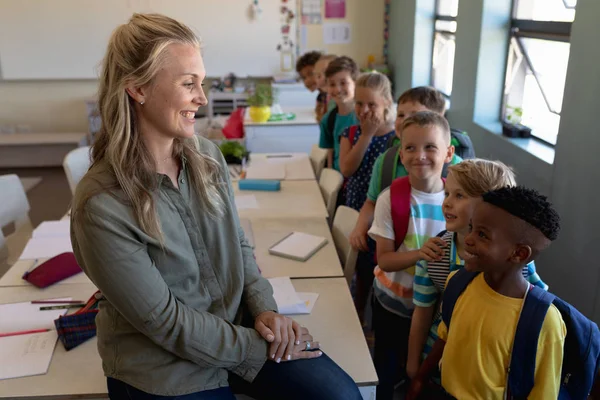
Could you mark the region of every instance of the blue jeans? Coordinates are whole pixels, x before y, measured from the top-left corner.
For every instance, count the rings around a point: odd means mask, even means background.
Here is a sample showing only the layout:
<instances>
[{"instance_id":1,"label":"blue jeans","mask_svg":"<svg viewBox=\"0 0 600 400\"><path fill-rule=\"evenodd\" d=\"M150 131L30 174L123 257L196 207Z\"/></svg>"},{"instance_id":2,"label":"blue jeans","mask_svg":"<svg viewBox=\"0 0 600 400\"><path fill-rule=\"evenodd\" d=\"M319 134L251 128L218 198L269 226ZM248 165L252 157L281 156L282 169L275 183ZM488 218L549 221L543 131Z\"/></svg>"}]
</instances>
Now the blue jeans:
<instances>
[{"instance_id":1,"label":"blue jeans","mask_svg":"<svg viewBox=\"0 0 600 400\"><path fill-rule=\"evenodd\" d=\"M281 399L296 400L362 400L361 395L354 381L324 353L321 357L313 359L288 362L277 364L271 361L267 361L253 382L247 382L235 375L230 373L230 387L199 392L181 396L161 396L149 394L135 388L121 381L111 378L107 378L108 391L110 400L235 400L233 393L247 394L257 400L277 400Z\"/></svg>"}]
</instances>

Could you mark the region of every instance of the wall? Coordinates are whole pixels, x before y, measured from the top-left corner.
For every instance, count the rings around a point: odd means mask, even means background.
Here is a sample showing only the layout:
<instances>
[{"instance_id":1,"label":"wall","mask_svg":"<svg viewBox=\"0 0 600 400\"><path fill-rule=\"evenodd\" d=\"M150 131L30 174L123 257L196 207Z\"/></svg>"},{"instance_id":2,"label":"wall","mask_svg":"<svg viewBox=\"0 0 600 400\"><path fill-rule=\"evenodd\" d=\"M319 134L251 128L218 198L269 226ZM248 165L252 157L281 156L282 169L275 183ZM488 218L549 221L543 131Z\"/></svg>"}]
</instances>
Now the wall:
<instances>
[{"instance_id":1,"label":"wall","mask_svg":"<svg viewBox=\"0 0 600 400\"><path fill-rule=\"evenodd\" d=\"M96 80L56 81L20 81L8 82L0 80L0 125L27 125L34 132L86 132L88 127L84 101L96 94ZM347 55L353 58L362 66L366 64L368 55L373 53L378 61L383 58L383 26L384 0L347 0L345 20L333 19L323 21L344 21L352 24L352 43L347 45L323 45L322 25L307 25L307 48L322 49L334 54Z\"/></svg>"},{"instance_id":2,"label":"wall","mask_svg":"<svg viewBox=\"0 0 600 400\"><path fill-rule=\"evenodd\" d=\"M384 0L346 0L346 18L342 19L327 19L323 18L323 22L347 22L351 24L351 43L347 44L325 45L323 41L323 30L322 25L306 25L306 49L324 50L328 53L339 55L345 55L352 58L362 67L366 66L368 57L370 54L374 55L377 62L383 61L383 47L384 41L383 37L384 23ZM324 18L324 0L323 0L322 14Z\"/></svg>"}]
</instances>

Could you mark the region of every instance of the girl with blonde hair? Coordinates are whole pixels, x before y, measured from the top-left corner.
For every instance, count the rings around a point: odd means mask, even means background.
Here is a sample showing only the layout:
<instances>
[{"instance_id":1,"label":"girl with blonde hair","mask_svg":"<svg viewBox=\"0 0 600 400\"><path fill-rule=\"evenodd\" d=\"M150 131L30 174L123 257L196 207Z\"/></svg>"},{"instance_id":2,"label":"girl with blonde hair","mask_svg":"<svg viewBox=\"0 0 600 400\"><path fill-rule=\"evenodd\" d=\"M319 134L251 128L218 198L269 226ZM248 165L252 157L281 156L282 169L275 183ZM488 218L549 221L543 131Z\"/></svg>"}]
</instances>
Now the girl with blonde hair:
<instances>
[{"instance_id":1,"label":"girl with blonde hair","mask_svg":"<svg viewBox=\"0 0 600 400\"><path fill-rule=\"evenodd\" d=\"M441 313L438 304L443 294L449 274L463 267L464 261L461 256L464 246L465 237L469 233L471 217L476 206L483 201L482 197L484 193L506 187L516 187L515 175L512 170L502 162L482 159L469 159L450 166L445 186L445 199L442 206L446 223L446 231L441 232L437 237L429 239L428 245L424 250L429 257L419 262L416 267L413 288L413 301L415 305L410 332L407 371L411 378L415 377L422 361L430 351L438 337L437 329L441 319ZM523 276L532 284L547 291L547 285L539 278L533 261L523 269Z\"/></svg>"},{"instance_id":2,"label":"girl with blonde hair","mask_svg":"<svg viewBox=\"0 0 600 400\"><path fill-rule=\"evenodd\" d=\"M96 321L99 349L111 399L183 398L188 399L234 399L229 383L239 382L255 398L313 398L358 399L360 395L353 381L334 362L321 352L307 329L278 313L271 286L260 274L249 245L240 227L227 167L218 148L211 142L194 136L195 112L207 102L202 88L205 72L198 39L188 27L168 17L156 14L134 14L128 23L118 27L111 36L103 63L98 98L102 129L92 148L92 166L78 186L74 197L71 230L74 252L81 267L104 295ZM254 320L249 326L241 325L242 314ZM340 383L332 388L327 376Z\"/></svg>"}]
</instances>

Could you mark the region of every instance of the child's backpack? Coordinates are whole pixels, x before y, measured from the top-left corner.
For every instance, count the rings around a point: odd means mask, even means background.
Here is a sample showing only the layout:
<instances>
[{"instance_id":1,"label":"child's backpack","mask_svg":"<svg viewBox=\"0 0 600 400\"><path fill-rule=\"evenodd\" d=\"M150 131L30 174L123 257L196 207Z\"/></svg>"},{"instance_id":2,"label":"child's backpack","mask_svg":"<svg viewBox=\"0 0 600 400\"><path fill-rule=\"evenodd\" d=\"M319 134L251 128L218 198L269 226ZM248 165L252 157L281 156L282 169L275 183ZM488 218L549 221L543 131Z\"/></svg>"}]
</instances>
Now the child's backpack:
<instances>
[{"instance_id":1,"label":"child's backpack","mask_svg":"<svg viewBox=\"0 0 600 400\"><path fill-rule=\"evenodd\" d=\"M395 241L396 249L398 249L403 242L407 234L410 217L411 207L410 201L411 189L410 182L408 177L402 177L392 181L390 188L391 215L394 228ZM445 184L445 180L443 177L442 179Z\"/></svg>"},{"instance_id":2,"label":"child's backpack","mask_svg":"<svg viewBox=\"0 0 600 400\"><path fill-rule=\"evenodd\" d=\"M508 399L526 399L534 386L534 378L538 338L548 309L552 303L561 314L566 327L567 333L564 345L564 352L561 377L561 383L558 399L563 400L584 400L588 397L599 369L600 353L600 332L597 325L588 319L572 306L554 295L532 285L526 297L516 329L507 384L509 394ZM456 302L462 293L473 279L477 276L479 272L470 272L465 269L460 269L448 283L444 295L442 305L442 318L449 331L452 313Z\"/></svg>"},{"instance_id":3,"label":"child's backpack","mask_svg":"<svg viewBox=\"0 0 600 400\"><path fill-rule=\"evenodd\" d=\"M380 175L380 189L381 191L390 186L396 175L397 168L402 165L399 155L400 145L399 139L395 136L391 137L386 146L389 149L384 153L384 157ZM456 129L451 129L451 143L455 148L455 154L464 159L475 158L475 152L470 138L465 131L463 132ZM445 164L441 175L446 178L448 165Z\"/></svg>"},{"instance_id":4,"label":"child's backpack","mask_svg":"<svg viewBox=\"0 0 600 400\"><path fill-rule=\"evenodd\" d=\"M327 122L326 124L328 131L332 136L334 133L336 118L338 114L339 111L337 106L335 106L330 112L327 118Z\"/></svg>"}]
</instances>

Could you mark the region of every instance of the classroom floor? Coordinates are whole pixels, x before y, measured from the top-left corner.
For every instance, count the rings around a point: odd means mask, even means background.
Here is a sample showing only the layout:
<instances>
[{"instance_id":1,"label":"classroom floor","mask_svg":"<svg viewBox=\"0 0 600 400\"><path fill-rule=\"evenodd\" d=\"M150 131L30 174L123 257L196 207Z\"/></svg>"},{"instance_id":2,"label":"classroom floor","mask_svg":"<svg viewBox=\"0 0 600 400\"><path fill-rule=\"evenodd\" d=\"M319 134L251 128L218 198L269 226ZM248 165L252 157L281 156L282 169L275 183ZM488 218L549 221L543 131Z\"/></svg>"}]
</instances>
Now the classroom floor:
<instances>
[{"instance_id":1,"label":"classroom floor","mask_svg":"<svg viewBox=\"0 0 600 400\"><path fill-rule=\"evenodd\" d=\"M34 228L38 226L41 222L48 220L57 220L63 217L68 210L72 197L66 176L62 167L54 167L50 168L22 168L0 169L0 175L11 174L15 174L21 177L41 177L42 181L26 193L30 206L29 216Z\"/></svg>"}]
</instances>

